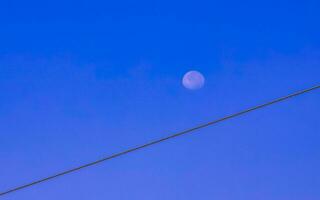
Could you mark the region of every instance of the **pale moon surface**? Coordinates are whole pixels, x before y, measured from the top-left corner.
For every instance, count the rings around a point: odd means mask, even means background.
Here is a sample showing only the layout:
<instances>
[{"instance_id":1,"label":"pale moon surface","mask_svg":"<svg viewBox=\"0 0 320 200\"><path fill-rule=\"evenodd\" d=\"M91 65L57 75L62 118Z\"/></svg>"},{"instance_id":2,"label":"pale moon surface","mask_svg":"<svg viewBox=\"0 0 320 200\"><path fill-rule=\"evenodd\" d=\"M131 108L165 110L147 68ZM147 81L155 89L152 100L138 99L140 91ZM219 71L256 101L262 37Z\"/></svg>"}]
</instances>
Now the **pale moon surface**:
<instances>
[{"instance_id":1,"label":"pale moon surface","mask_svg":"<svg viewBox=\"0 0 320 200\"><path fill-rule=\"evenodd\" d=\"M200 89L201 88L204 86L205 80L204 76L201 73L197 71L188 71L184 76L182 82L185 88L192 90Z\"/></svg>"}]
</instances>

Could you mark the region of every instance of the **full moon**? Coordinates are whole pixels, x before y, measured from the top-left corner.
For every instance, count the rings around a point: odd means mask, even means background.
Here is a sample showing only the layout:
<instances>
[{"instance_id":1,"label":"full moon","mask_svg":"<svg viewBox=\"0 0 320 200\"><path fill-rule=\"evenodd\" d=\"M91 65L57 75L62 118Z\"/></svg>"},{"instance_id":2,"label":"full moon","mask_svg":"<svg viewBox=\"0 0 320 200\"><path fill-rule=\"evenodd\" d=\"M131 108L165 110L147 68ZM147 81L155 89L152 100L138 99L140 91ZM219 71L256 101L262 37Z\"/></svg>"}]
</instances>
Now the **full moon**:
<instances>
[{"instance_id":1,"label":"full moon","mask_svg":"<svg viewBox=\"0 0 320 200\"><path fill-rule=\"evenodd\" d=\"M199 72L197 71L188 71L184 76L182 82L185 88L192 90L196 90L202 88L204 86L205 80L204 76Z\"/></svg>"}]
</instances>

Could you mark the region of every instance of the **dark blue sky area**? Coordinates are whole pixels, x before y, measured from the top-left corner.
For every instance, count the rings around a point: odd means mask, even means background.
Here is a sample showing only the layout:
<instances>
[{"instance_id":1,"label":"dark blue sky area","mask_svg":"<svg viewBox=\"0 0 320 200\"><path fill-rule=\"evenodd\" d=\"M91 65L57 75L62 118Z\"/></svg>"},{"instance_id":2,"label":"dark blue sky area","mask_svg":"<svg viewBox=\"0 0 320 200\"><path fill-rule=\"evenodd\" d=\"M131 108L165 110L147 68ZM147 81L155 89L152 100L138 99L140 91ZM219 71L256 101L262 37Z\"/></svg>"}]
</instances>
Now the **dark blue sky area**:
<instances>
[{"instance_id":1,"label":"dark blue sky area","mask_svg":"<svg viewBox=\"0 0 320 200\"><path fill-rule=\"evenodd\" d=\"M151 140L179 131L314 85L320 83L320 25L319 1L234 1L166 1L61 1L15 1L3 0L0 4L0 189L5 190L102 157ZM320 120L320 92L316 91L291 100L200 131L194 134L135 153L122 158L21 191L0 198L8 200L67 200L72 199L93 200L207 200L320 200ZM202 89L194 91L186 90L181 83L182 76L189 70L198 70L206 77L206 84Z\"/></svg>"}]
</instances>

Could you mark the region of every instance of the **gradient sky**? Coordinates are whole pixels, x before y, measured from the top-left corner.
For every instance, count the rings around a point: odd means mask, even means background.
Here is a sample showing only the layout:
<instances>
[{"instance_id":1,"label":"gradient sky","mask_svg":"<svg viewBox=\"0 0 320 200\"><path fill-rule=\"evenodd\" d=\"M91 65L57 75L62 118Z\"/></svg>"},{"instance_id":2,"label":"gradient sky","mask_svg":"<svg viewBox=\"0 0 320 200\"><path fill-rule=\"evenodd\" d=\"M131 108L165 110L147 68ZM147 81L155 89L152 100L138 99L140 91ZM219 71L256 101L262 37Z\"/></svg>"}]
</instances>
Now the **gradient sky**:
<instances>
[{"instance_id":1,"label":"gradient sky","mask_svg":"<svg viewBox=\"0 0 320 200\"><path fill-rule=\"evenodd\" d=\"M223 116L320 83L320 4L318 0L220 1L193 0L189 1L175 0L72 1L68 0L42 1L3 0L0 4L0 189L5 190L102 157L125 149ZM320 200L320 194L320 91L311 93L200 131L193 135L189 135L40 185L0 198L6 200L107 200L267 200ZM203 73L207 84L201 90L191 91L182 87L181 80L187 70L197 70Z\"/></svg>"}]
</instances>

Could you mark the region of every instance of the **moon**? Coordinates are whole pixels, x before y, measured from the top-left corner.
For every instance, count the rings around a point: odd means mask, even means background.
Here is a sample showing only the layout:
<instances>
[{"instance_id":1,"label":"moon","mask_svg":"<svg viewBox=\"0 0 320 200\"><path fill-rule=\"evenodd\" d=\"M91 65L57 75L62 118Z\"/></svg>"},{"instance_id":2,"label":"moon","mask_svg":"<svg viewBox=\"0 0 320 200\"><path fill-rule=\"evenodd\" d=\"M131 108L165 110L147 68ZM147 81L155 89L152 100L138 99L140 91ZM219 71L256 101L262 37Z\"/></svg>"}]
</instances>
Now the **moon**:
<instances>
[{"instance_id":1,"label":"moon","mask_svg":"<svg viewBox=\"0 0 320 200\"><path fill-rule=\"evenodd\" d=\"M183 77L182 84L183 84L185 88L192 90L196 90L202 88L204 86L205 80L204 76L199 72L197 71L188 71Z\"/></svg>"}]
</instances>

